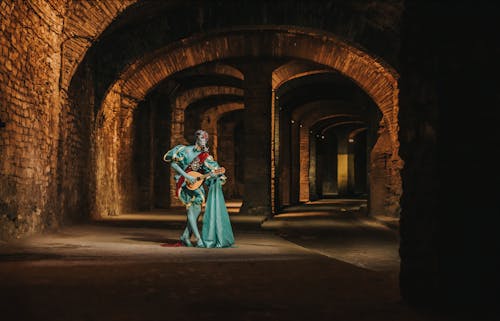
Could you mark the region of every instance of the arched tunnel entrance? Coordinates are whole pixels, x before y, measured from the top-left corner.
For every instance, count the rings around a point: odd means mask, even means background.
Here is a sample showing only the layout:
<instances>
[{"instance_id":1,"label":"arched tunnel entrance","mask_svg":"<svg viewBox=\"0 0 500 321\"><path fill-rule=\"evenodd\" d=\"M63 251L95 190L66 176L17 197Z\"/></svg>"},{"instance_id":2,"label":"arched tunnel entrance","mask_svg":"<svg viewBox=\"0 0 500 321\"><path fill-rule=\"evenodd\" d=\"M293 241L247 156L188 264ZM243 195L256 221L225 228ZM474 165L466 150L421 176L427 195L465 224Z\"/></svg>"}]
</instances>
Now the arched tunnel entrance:
<instances>
[{"instance_id":1,"label":"arched tunnel entrance","mask_svg":"<svg viewBox=\"0 0 500 321\"><path fill-rule=\"evenodd\" d=\"M397 217L397 212L389 213L385 204L389 196L385 171L391 152L391 142L378 136L381 112L366 93L348 79L331 69L309 62L296 60L281 65L272 72L273 81L274 105L276 116L271 127L279 128L279 139L273 141L272 172L277 173L274 187L276 188L274 214L279 214L283 208L318 200L355 198L367 213L366 202L372 193L378 197L369 208L371 213ZM170 184L165 184L164 177L170 177L170 172L162 161L162 153L178 144L190 144L193 140L191 131L195 128L204 128L209 132L212 154L228 165L230 179L224 189L229 199L242 200L244 187L243 141L245 136L244 131L243 75L238 69L218 60L189 68L168 77L153 89L130 115L132 162L129 166L130 174L124 188L124 211L150 210L180 205L173 192L174 180L170 178ZM375 159L385 159L382 167L375 166ZM287 79L276 80L285 73L289 74ZM380 145L385 146L385 150L379 151ZM368 176L373 178L368 186Z\"/></svg>"},{"instance_id":2,"label":"arched tunnel entrance","mask_svg":"<svg viewBox=\"0 0 500 321\"><path fill-rule=\"evenodd\" d=\"M243 186L241 213L273 216L284 206L306 202L311 199L310 186L320 184L311 173L318 172L317 163L310 162L311 156L311 132L323 138L326 129L320 126L336 126L327 119L335 119L342 124L360 125L351 131L367 128L367 152L378 139L376 126L383 118L389 137L385 145L389 158L384 167L390 177L378 185L371 182L366 191L377 190L383 202L373 202L369 212L398 217L400 191L397 127L397 102L394 98L394 92L397 88L396 75L389 67L385 69L376 59L370 60L366 54L320 32L313 34L279 28L256 32L254 28L197 36L183 41L181 46L172 46L159 50L136 61L113 82L102 98L102 104L96 108L97 118L103 121L96 128L93 141L95 176L95 202L92 206L92 216L96 218L144 208L179 205L173 194L173 178L170 179L170 199L159 200L161 191L167 187L154 182L155 174L142 174L141 168L149 168L148 173L160 173L162 164L158 160L156 146L147 147L147 142L154 144L156 140L170 140L170 147L180 143L189 143L194 128L206 126L212 137L212 153L218 154L219 135L230 137L219 124L225 113L241 110L243 117L242 136L232 145L242 144L244 149L240 153L243 178L232 186ZM340 194L346 196L354 193L355 178L369 177L369 171L376 177L378 168L371 165L355 174L355 159L371 159L377 155L356 155L348 142L350 133L344 130L337 145L337 177L335 182L326 180L325 189L335 183ZM300 46L335 51L337 55L327 57L295 49ZM243 34L246 43L251 38L254 45L251 49L240 46L224 47L223 43L239 43ZM324 193L312 195L312 199L334 194L332 189ZM325 168L318 169L329 171L332 163L320 162ZM342 64L342 56L353 61L350 65ZM146 104L149 108L149 116L143 116ZM359 68L364 68L366 74L360 77ZM161 118L167 127L160 126Z\"/></svg>"},{"instance_id":3,"label":"arched tunnel entrance","mask_svg":"<svg viewBox=\"0 0 500 321\"><path fill-rule=\"evenodd\" d=\"M276 90L275 101L276 113L280 116L275 121L280 132L276 136L275 161L278 168L276 183L277 196L275 201L278 209L294 207L299 204L313 204L317 200L337 199L336 203L344 203L340 200L356 199L355 203L368 213L398 217L398 211L391 211L386 207L390 198L387 188L390 182L382 180L369 180L369 177L380 177L382 169L370 166L378 156L377 150L373 150L374 145L379 144L378 125L383 117L381 112L366 93L348 79L334 70L315 65L309 62L299 62L295 61L280 68L300 68L302 72L281 83ZM380 202L371 199L372 194L384 201ZM392 195L394 204L398 204L397 195Z\"/></svg>"}]
</instances>

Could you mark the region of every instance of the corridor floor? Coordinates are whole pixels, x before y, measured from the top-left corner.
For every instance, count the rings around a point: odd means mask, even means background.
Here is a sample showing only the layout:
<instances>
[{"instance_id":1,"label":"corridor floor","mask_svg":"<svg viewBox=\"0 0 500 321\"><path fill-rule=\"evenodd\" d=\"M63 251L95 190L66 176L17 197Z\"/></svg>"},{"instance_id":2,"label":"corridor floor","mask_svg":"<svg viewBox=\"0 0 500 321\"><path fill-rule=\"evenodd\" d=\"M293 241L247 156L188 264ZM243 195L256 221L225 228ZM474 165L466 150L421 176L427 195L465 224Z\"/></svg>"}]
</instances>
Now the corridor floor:
<instances>
[{"instance_id":1,"label":"corridor floor","mask_svg":"<svg viewBox=\"0 0 500 321\"><path fill-rule=\"evenodd\" d=\"M380 224L353 219L331 219L339 224L319 229L313 219L310 226L283 224L276 220L263 224L261 229L248 228L254 221L233 217L236 247L223 249L208 249L160 246L177 240L180 230L176 225L154 226L154 219L148 225L137 219L122 225L119 220L67 227L57 232L43 234L7 244L0 244L0 308L5 320L49 320L53 321L114 320L285 320L382 320L386 321L449 320L441 316L416 310L405 305L399 297L397 241L396 232ZM177 221L173 214L170 221Z\"/></svg>"}]
</instances>

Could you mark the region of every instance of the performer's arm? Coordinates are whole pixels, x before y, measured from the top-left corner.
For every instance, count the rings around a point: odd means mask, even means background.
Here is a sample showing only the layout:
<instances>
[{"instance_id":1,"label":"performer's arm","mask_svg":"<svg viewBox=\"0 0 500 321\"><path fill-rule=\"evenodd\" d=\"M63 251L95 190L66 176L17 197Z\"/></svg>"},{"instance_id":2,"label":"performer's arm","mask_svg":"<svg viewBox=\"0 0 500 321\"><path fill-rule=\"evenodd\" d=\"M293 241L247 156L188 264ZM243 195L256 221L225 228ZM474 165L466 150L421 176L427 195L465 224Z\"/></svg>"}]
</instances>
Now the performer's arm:
<instances>
[{"instance_id":1,"label":"performer's arm","mask_svg":"<svg viewBox=\"0 0 500 321\"><path fill-rule=\"evenodd\" d=\"M179 161L183 160L184 156L184 152L185 146L183 145L177 145L166 153L163 157L164 161L171 164L171 168L180 175L184 177L189 183L194 183L196 180L186 173L181 167L178 163Z\"/></svg>"},{"instance_id":2,"label":"performer's arm","mask_svg":"<svg viewBox=\"0 0 500 321\"><path fill-rule=\"evenodd\" d=\"M175 170L178 174L182 175L189 183L193 183L196 182L196 179L193 177L187 174L176 162L172 162L171 164L171 168Z\"/></svg>"}]
</instances>

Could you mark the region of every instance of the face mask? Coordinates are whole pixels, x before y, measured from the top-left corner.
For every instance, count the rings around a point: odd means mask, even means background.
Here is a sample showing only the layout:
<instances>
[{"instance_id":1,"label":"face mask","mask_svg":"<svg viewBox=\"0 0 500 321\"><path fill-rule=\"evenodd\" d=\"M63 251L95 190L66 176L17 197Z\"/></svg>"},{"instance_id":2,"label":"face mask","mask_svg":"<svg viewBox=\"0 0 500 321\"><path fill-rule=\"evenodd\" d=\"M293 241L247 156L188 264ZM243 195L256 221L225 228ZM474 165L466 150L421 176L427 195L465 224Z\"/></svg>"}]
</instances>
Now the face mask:
<instances>
[{"instance_id":1,"label":"face mask","mask_svg":"<svg viewBox=\"0 0 500 321\"><path fill-rule=\"evenodd\" d=\"M207 133L203 131L198 131L196 135L196 143L198 146L205 147L208 141L208 135Z\"/></svg>"}]
</instances>

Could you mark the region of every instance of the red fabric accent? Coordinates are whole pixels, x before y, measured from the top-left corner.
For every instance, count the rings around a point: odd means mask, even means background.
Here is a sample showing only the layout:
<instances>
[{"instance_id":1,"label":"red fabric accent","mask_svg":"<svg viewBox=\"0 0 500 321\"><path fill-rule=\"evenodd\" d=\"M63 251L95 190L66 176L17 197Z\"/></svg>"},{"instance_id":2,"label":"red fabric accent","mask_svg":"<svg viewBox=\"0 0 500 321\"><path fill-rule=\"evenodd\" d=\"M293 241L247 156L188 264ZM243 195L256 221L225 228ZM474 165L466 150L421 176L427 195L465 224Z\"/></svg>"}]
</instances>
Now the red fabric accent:
<instances>
[{"instance_id":1,"label":"red fabric accent","mask_svg":"<svg viewBox=\"0 0 500 321\"><path fill-rule=\"evenodd\" d=\"M192 163L198 158L200 162L200 163L204 163L207 158L208 158L209 154L210 153L204 152L203 152L193 159L191 163ZM185 177L181 176L177 182L176 185L176 196L179 197L179 192L181 187L185 180ZM184 171L187 173L191 171L192 171L191 166L191 164L189 164L187 168Z\"/></svg>"},{"instance_id":2,"label":"red fabric accent","mask_svg":"<svg viewBox=\"0 0 500 321\"><path fill-rule=\"evenodd\" d=\"M199 154L198 157L200 159L200 163L204 163L207 158L208 158L209 154L208 152L203 152Z\"/></svg>"},{"instance_id":3,"label":"red fabric accent","mask_svg":"<svg viewBox=\"0 0 500 321\"><path fill-rule=\"evenodd\" d=\"M180 189L181 188L183 183L185 180L186 179L182 176L180 176L180 177L176 184L176 196L179 197L179 193ZM188 172L187 170L186 172Z\"/></svg>"}]
</instances>

